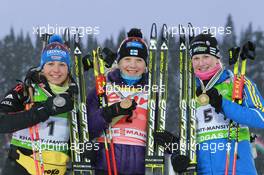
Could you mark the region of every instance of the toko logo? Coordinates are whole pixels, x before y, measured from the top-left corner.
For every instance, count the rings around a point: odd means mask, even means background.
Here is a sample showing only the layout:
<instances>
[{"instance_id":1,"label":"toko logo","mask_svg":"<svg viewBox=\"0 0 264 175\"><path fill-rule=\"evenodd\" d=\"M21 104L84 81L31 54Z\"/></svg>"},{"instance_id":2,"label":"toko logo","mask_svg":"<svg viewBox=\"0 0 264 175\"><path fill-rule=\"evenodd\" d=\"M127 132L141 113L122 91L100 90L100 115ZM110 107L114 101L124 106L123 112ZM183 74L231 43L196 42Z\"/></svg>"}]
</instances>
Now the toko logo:
<instances>
[{"instance_id":1,"label":"toko logo","mask_svg":"<svg viewBox=\"0 0 264 175\"><path fill-rule=\"evenodd\" d=\"M45 170L44 173L50 175L56 175L60 173L61 172L57 169L48 169L50 170Z\"/></svg>"}]
</instances>

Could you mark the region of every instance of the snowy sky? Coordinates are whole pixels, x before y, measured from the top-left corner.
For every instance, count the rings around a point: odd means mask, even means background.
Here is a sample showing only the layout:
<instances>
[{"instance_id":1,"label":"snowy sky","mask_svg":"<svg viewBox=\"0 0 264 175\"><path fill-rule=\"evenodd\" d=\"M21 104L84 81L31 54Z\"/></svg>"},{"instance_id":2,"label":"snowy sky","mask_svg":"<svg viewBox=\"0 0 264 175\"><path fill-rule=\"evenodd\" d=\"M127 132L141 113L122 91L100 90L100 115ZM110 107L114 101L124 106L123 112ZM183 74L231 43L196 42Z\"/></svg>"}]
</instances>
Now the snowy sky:
<instances>
[{"instance_id":1,"label":"snowy sky","mask_svg":"<svg viewBox=\"0 0 264 175\"><path fill-rule=\"evenodd\" d=\"M68 26L75 27L82 27L88 31L86 32L96 34L100 41L112 35L116 36L123 27L127 30L132 27L138 27L142 29L144 33L149 34L151 24L156 21L161 28L162 23L166 23L172 27L177 27L179 23L186 24L191 21L194 26L202 27L207 26L220 27L225 25L226 19L229 13L232 14L237 33L246 28L251 20L255 29L260 29L264 30L263 9L264 5L264 1L258 0L245 1L243 0L220 0L216 1L210 0L151 0L135 0L131 1L123 0L99 0L95 1L87 0L16 0L1 0L0 7L1 28L0 33L0 38L8 34L11 26L13 26L17 34L21 29L32 34L38 26L45 26L47 31L48 26L56 28Z\"/></svg>"}]
</instances>

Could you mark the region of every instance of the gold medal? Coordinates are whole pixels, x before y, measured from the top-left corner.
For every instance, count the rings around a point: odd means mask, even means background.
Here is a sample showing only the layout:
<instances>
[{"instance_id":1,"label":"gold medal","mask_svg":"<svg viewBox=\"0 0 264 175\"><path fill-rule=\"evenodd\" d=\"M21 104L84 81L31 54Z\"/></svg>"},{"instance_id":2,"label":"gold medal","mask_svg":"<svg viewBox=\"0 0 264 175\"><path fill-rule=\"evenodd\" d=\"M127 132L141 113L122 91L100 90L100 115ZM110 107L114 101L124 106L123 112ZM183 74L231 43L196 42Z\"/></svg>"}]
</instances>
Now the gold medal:
<instances>
[{"instance_id":1,"label":"gold medal","mask_svg":"<svg viewBox=\"0 0 264 175\"><path fill-rule=\"evenodd\" d=\"M205 105L209 104L209 97L206 93L203 93L198 97L198 101L201 106L205 106Z\"/></svg>"},{"instance_id":2,"label":"gold medal","mask_svg":"<svg viewBox=\"0 0 264 175\"><path fill-rule=\"evenodd\" d=\"M204 84L202 80L200 79L199 79L201 87L202 93L203 94L199 95L197 100L198 102L201 106L205 106L205 105L209 104L210 97L209 99L209 97L206 93L206 91L210 90L215 84L219 79L222 74L223 70L223 68L222 68L217 71L217 72L210 80L206 85L205 87Z\"/></svg>"}]
</instances>

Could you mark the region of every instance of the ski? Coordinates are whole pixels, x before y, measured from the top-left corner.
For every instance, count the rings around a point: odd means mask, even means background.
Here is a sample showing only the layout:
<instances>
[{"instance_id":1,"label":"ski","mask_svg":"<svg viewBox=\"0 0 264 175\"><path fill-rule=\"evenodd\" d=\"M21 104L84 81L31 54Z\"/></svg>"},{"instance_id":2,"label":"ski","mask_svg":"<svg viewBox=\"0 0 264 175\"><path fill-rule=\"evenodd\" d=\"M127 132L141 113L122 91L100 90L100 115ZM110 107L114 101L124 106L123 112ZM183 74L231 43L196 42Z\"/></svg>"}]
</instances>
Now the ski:
<instances>
[{"instance_id":1,"label":"ski","mask_svg":"<svg viewBox=\"0 0 264 175\"><path fill-rule=\"evenodd\" d=\"M185 31L182 25L179 25L180 37L179 59L180 69L179 68L180 74L180 81L179 94L179 98L180 120L179 125L180 123L180 142L179 140L180 155L188 156L187 155L187 125L188 121L187 116L187 92L188 94L187 84L188 80L187 79L187 53L187 49L185 35Z\"/></svg>"},{"instance_id":2,"label":"ski","mask_svg":"<svg viewBox=\"0 0 264 175\"><path fill-rule=\"evenodd\" d=\"M165 130L166 121L167 115L167 106L168 86L168 29L166 24L163 24L161 34L160 58L159 77L159 84L158 103L158 107L157 126L157 130L160 131ZM164 174L165 161L164 158L164 147L159 145L157 147L158 155L162 161L160 168L153 172L157 172L157 174Z\"/></svg>"},{"instance_id":3,"label":"ski","mask_svg":"<svg viewBox=\"0 0 264 175\"><path fill-rule=\"evenodd\" d=\"M179 107L180 111L179 112L180 119L179 125L180 129L179 152L177 156L173 157L176 160L172 161L175 165L174 166L174 170L181 173L186 174L186 173L191 174L196 174L196 168L197 164L196 155L196 115L195 86L195 78L189 51L191 41L194 37L194 31L191 23L188 23L189 36L190 37L186 38L186 33L184 27L181 25L179 25L180 39L179 48L180 80L179 97L180 95L179 103ZM182 162L181 167L177 166L177 160ZM178 160L183 158L184 157L184 161Z\"/></svg>"},{"instance_id":4,"label":"ski","mask_svg":"<svg viewBox=\"0 0 264 175\"><path fill-rule=\"evenodd\" d=\"M196 98L195 89L196 89L194 71L192 65L192 60L190 57L190 52L189 54L190 48L190 44L194 37L194 31L193 27L191 23L188 23L188 25L189 35L187 44L188 52L187 60L188 66L188 92L188 133L187 131L188 137L187 141L188 139L189 146L187 147L188 151L188 157L190 161L189 163L189 167L187 169L188 172L196 173L197 160L196 159L196 105L195 96Z\"/></svg>"},{"instance_id":5,"label":"ski","mask_svg":"<svg viewBox=\"0 0 264 175\"><path fill-rule=\"evenodd\" d=\"M153 23L151 29L150 43L149 50L148 74L148 83L149 87L148 94L148 120L147 127L148 125L147 136L146 154L145 159L145 167L146 171L145 174L150 174L156 166L156 160L154 156L154 149L155 147L154 142L154 138L153 134L155 131L155 125L156 105L156 99L157 93L152 90L152 87L157 87L156 80L157 82L157 70L156 66L157 56L157 27L155 23Z\"/></svg>"},{"instance_id":6,"label":"ski","mask_svg":"<svg viewBox=\"0 0 264 175\"><path fill-rule=\"evenodd\" d=\"M152 24L150 40L148 69L149 79L149 87L148 96L149 94L148 103L148 116L147 141L145 161L145 174L147 175L149 174L160 175L164 174L164 168L165 164L164 155L164 147L160 146L155 143L153 134L157 130L165 130L166 119L167 109L167 95L168 73L168 33L166 24L163 24L162 29L160 50L159 65L160 65L159 70L159 83L157 80L157 66L158 62L157 57L157 27L155 23ZM159 90L157 93L157 89Z\"/></svg>"},{"instance_id":7,"label":"ski","mask_svg":"<svg viewBox=\"0 0 264 175\"><path fill-rule=\"evenodd\" d=\"M80 149L80 145L89 142L88 124L87 120L86 101L86 94L84 74L82 59L82 52L80 46L80 39L78 31L77 31L75 36L74 39L74 72L73 70L76 80L76 81L78 88L78 94L74 96L74 109L71 114L71 123L70 127L71 133L70 137L71 141L71 152L72 162L73 174L75 175L84 174L84 172L88 172L89 175L93 174L91 163L91 160L87 159L88 158L83 158L81 154L83 153ZM73 145L73 150L72 148Z\"/></svg>"}]
</instances>

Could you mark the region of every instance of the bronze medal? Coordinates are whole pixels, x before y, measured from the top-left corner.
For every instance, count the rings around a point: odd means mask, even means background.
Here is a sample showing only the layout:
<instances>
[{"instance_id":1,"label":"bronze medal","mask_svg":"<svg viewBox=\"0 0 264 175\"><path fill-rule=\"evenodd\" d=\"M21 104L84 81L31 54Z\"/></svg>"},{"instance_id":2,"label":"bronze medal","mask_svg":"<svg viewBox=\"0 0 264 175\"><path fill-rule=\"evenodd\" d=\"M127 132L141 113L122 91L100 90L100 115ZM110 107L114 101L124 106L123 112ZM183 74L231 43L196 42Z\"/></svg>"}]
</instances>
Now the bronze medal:
<instances>
[{"instance_id":1,"label":"bronze medal","mask_svg":"<svg viewBox=\"0 0 264 175\"><path fill-rule=\"evenodd\" d=\"M198 97L198 101L201 106L205 106L205 105L209 104L209 97L206 93L203 93Z\"/></svg>"},{"instance_id":2,"label":"bronze medal","mask_svg":"<svg viewBox=\"0 0 264 175\"><path fill-rule=\"evenodd\" d=\"M125 99L122 101L121 100L120 106L124 109L125 109L129 108L132 104L132 100L127 98Z\"/></svg>"}]
</instances>

